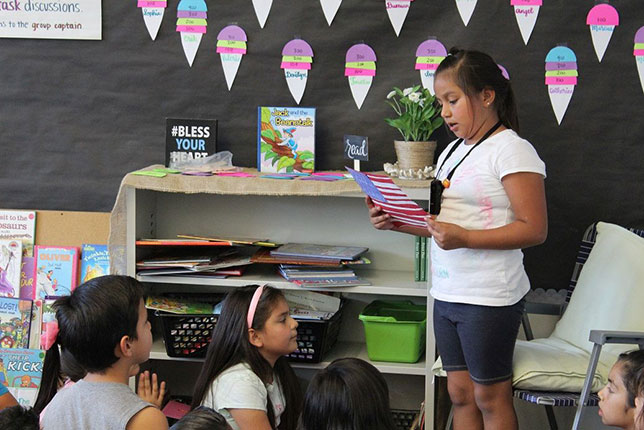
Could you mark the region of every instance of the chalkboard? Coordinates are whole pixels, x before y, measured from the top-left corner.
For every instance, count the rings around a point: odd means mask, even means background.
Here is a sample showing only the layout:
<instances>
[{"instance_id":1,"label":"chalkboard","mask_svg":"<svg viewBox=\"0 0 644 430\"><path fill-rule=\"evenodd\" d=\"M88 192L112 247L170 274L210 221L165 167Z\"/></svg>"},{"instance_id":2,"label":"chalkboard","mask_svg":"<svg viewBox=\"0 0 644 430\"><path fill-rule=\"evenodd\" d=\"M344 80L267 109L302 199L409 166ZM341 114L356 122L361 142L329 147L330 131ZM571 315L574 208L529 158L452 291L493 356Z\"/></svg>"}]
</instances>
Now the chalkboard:
<instances>
[{"instance_id":1,"label":"chalkboard","mask_svg":"<svg viewBox=\"0 0 644 430\"><path fill-rule=\"evenodd\" d=\"M398 38L386 15L384 0L344 0L330 28L317 0L275 0L264 29L260 28L250 0L208 0L208 27L192 67L188 66L175 28L177 0L169 1L156 42L150 39L135 1L103 1L103 41L73 41L0 39L0 142L2 146L0 181L0 207L95 211L110 211L123 174L151 164L164 162L165 118L211 118L219 120L218 150L231 150L235 165L256 166L257 105L294 106L280 64L282 47L293 38L304 38L314 49L314 62L300 106L317 107L317 169L328 170L344 167L342 136L346 134L366 135L370 142L370 160L363 163L362 170L382 170L382 163L396 161L392 142L398 134L382 120L392 114L384 99L394 85L404 87L421 82L414 65L417 45L432 36L449 48L454 45L487 51L510 72L519 105L522 135L533 143L546 165L550 232L546 244L526 251L526 263L534 287L565 287L582 230L595 220L642 226L644 138L644 98L633 55L633 37L644 22L644 8L639 0L612 1L621 17L601 64L595 54L585 16L595 2L544 0L528 46L523 43L509 0L479 0L467 27L463 24L453 0L415 0ZM559 43L564 43L576 53L580 79L561 126L556 123L544 81L545 54ZM377 56L377 75L360 111L356 108L343 70L347 48L362 41L373 48ZM228 91L215 45L218 30L234 22L248 34L248 47L232 89ZM443 129L436 133L440 152L451 139Z\"/></svg>"}]
</instances>

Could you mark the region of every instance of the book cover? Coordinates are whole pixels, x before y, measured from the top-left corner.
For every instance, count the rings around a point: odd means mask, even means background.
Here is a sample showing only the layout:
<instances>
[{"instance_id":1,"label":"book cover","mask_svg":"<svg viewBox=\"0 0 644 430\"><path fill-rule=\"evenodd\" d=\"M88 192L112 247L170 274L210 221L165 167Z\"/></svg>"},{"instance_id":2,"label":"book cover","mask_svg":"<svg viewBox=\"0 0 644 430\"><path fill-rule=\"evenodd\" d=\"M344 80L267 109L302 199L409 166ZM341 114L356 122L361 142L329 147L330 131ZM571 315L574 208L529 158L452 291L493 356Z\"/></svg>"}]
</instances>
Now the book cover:
<instances>
[{"instance_id":1,"label":"book cover","mask_svg":"<svg viewBox=\"0 0 644 430\"><path fill-rule=\"evenodd\" d=\"M145 305L147 309L159 310L176 314L213 314L214 304L203 303L181 300L165 297L156 297L148 296L146 299Z\"/></svg>"},{"instance_id":2,"label":"book cover","mask_svg":"<svg viewBox=\"0 0 644 430\"><path fill-rule=\"evenodd\" d=\"M426 281L427 261L427 237L421 237L420 248L420 277L419 281Z\"/></svg>"},{"instance_id":3,"label":"book cover","mask_svg":"<svg viewBox=\"0 0 644 430\"><path fill-rule=\"evenodd\" d=\"M81 248L81 283L85 282L91 279L109 274L109 254L107 245L103 244L83 244Z\"/></svg>"},{"instance_id":4,"label":"book cover","mask_svg":"<svg viewBox=\"0 0 644 430\"><path fill-rule=\"evenodd\" d=\"M45 354L45 351L37 349L13 348L15 349L0 349L0 383L6 386L11 394L15 397L19 404L24 407L31 407L34 405L40 385Z\"/></svg>"},{"instance_id":5,"label":"book cover","mask_svg":"<svg viewBox=\"0 0 644 430\"><path fill-rule=\"evenodd\" d=\"M353 260L369 250L367 247L344 246L295 243L288 243L270 252L271 256L282 257L297 257L319 259Z\"/></svg>"},{"instance_id":6,"label":"book cover","mask_svg":"<svg viewBox=\"0 0 644 430\"><path fill-rule=\"evenodd\" d=\"M76 247L44 246L35 245L34 280L35 278L33 299L43 299L47 297L58 297L70 294L77 285L78 273L78 264L80 249Z\"/></svg>"},{"instance_id":7,"label":"book cover","mask_svg":"<svg viewBox=\"0 0 644 430\"><path fill-rule=\"evenodd\" d=\"M186 119L166 118L166 150L165 165L170 168L175 167L179 164L195 159L207 157L216 153L217 129L217 120L211 119Z\"/></svg>"},{"instance_id":8,"label":"book cover","mask_svg":"<svg viewBox=\"0 0 644 430\"><path fill-rule=\"evenodd\" d=\"M33 300L34 274L34 257L22 256L21 268L20 287L19 297L22 299Z\"/></svg>"},{"instance_id":9,"label":"book cover","mask_svg":"<svg viewBox=\"0 0 644 430\"><path fill-rule=\"evenodd\" d=\"M32 304L31 321L29 337L29 349L40 349L41 329L42 314L43 304L43 300L34 300Z\"/></svg>"},{"instance_id":10,"label":"book cover","mask_svg":"<svg viewBox=\"0 0 644 430\"><path fill-rule=\"evenodd\" d=\"M39 349L45 349L45 339L47 339L48 332L57 328L57 322L55 312L52 306L56 300L52 299L47 299L42 301L41 314L40 346L39 344Z\"/></svg>"},{"instance_id":11,"label":"book cover","mask_svg":"<svg viewBox=\"0 0 644 430\"><path fill-rule=\"evenodd\" d=\"M29 331L31 320L32 303L28 300L21 300L17 298L0 297L0 348L26 348L29 344Z\"/></svg>"},{"instance_id":12,"label":"book cover","mask_svg":"<svg viewBox=\"0 0 644 430\"><path fill-rule=\"evenodd\" d=\"M420 271L421 261L420 257L421 237L419 236L415 236L414 261L414 280L416 281L420 281L421 279Z\"/></svg>"},{"instance_id":13,"label":"book cover","mask_svg":"<svg viewBox=\"0 0 644 430\"><path fill-rule=\"evenodd\" d=\"M36 211L30 211L0 210L0 240L19 240L22 244L22 252L24 256L33 256L33 251L35 239L36 217Z\"/></svg>"},{"instance_id":14,"label":"book cover","mask_svg":"<svg viewBox=\"0 0 644 430\"><path fill-rule=\"evenodd\" d=\"M277 173L308 172L314 171L315 165L315 108L276 107L258 106L257 150L258 158L257 169L261 172Z\"/></svg>"},{"instance_id":15,"label":"book cover","mask_svg":"<svg viewBox=\"0 0 644 430\"><path fill-rule=\"evenodd\" d=\"M0 240L0 296L7 297L14 297L18 298L20 295L20 276L22 257L22 241L15 239L13 240Z\"/></svg>"}]
</instances>

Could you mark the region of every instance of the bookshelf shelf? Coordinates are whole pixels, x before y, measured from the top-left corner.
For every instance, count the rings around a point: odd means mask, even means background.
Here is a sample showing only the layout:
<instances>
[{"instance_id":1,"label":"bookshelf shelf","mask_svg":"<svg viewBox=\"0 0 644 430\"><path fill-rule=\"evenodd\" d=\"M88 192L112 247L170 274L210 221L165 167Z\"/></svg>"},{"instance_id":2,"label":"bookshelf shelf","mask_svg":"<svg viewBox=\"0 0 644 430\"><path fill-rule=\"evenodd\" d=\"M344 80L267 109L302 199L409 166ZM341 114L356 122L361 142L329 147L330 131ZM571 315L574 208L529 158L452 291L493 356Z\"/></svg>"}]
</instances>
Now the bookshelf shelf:
<instances>
[{"instance_id":1,"label":"bookshelf shelf","mask_svg":"<svg viewBox=\"0 0 644 430\"><path fill-rule=\"evenodd\" d=\"M291 363L293 368L312 369L321 369L327 367L334 359L345 357L357 357L369 362L377 368L380 372L390 374L417 375L421 376L425 374L426 370L426 362L424 356L418 363L402 363L388 362L370 361L367 354L365 343L343 341L337 343L329 353L325 357L324 361L317 363ZM167 355L162 339L157 339L153 344L150 359L159 360L194 362L200 363L205 360L202 358L191 358L171 357Z\"/></svg>"},{"instance_id":2,"label":"bookshelf shelf","mask_svg":"<svg viewBox=\"0 0 644 430\"><path fill-rule=\"evenodd\" d=\"M124 180L123 198L125 226L124 241L124 271L148 285L153 293L174 292L220 293L249 284L269 284L280 289L303 289L297 285L284 280L271 265L255 264L248 267L243 276L218 279L193 277L136 275L136 260L145 256L146 250L136 248L135 241L140 238L172 238L178 234L260 238L279 243L292 242L369 247L367 255L372 264L354 269L359 276L371 282L370 286L305 288L317 291L339 292L346 300L337 344L324 356L322 363L292 363L295 370L305 376L341 357L357 357L368 361L362 323L357 317L365 305L376 299L403 300L427 304L428 320L425 356L417 363L370 362L385 375L391 391L403 398L408 409L415 409L424 399L426 406L426 420L433 421L434 388L431 373L431 362L424 357L434 357L435 347L431 325L433 301L428 294L429 282L414 282L414 236L375 230L369 222L363 194L345 185L313 184L315 195L295 188L298 184L248 178L238 186L229 186L217 178L177 178L182 185L175 189L161 180L131 183L147 179L133 178L128 175ZM203 360L169 357L165 351L161 334L156 332L151 358L168 370L182 362L197 369ZM422 206L427 206L427 188L402 188ZM332 187L345 187L339 192Z\"/></svg>"}]
</instances>

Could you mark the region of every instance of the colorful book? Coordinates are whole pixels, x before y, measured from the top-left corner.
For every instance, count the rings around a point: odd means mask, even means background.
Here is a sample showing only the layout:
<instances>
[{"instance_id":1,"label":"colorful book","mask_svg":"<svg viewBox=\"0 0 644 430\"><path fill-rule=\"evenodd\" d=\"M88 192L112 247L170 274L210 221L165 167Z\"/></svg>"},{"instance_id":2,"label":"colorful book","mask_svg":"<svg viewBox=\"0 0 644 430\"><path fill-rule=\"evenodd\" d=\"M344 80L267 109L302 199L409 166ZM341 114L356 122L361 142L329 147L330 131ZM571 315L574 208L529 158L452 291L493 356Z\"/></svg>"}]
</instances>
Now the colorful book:
<instances>
[{"instance_id":1,"label":"colorful book","mask_svg":"<svg viewBox=\"0 0 644 430\"><path fill-rule=\"evenodd\" d=\"M58 326L54 309L53 310L54 299L47 299L42 301L41 316L41 321L40 342L39 349L45 349L45 340L48 335L50 330L56 330Z\"/></svg>"},{"instance_id":2,"label":"colorful book","mask_svg":"<svg viewBox=\"0 0 644 430\"><path fill-rule=\"evenodd\" d=\"M427 280L426 276L427 266L427 237L421 236L420 249L420 278L419 280L423 282Z\"/></svg>"},{"instance_id":3,"label":"colorful book","mask_svg":"<svg viewBox=\"0 0 644 430\"><path fill-rule=\"evenodd\" d=\"M19 297L22 299L33 300L34 282L34 257L23 256L21 264L20 287Z\"/></svg>"},{"instance_id":4,"label":"colorful book","mask_svg":"<svg viewBox=\"0 0 644 430\"><path fill-rule=\"evenodd\" d=\"M0 384L4 384L22 407L31 407L34 405L41 382L45 351L37 349L13 348L15 349L0 349Z\"/></svg>"},{"instance_id":5,"label":"colorful book","mask_svg":"<svg viewBox=\"0 0 644 430\"><path fill-rule=\"evenodd\" d=\"M34 290L34 299L54 298L71 294L77 285L78 273L78 265L80 250L78 247L71 247L49 246L35 245Z\"/></svg>"},{"instance_id":6,"label":"colorful book","mask_svg":"<svg viewBox=\"0 0 644 430\"><path fill-rule=\"evenodd\" d=\"M32 302L28 300L21 300L17 298L0 297L0 348L27 348L29 344L29 332L31 320Z\"/></svg>"},{"instance_id":7,"label":"colorful book","mask_svg":"<svg viewBox=\"0 0 644 430\"><path fill-rule=\"evenodd\" d=\"M420 269L421 263L420 253L421 243L421 236L415 236L414 251L414 279L416 282L421 281Z\"/></svg>"},{"instance_id":8,"label":"colorful book","mask_svg":"<svg viewBox=\"0 0 644 430\"><path fill-rule=\"evenodd\" d=\"M310 259L352 260L353 260L368 251L367 247L344 246L330 245L323 245L296 243L288 243L270 252L271 256L282 257L298 257Z\"/></svg>"},{"instance_id":9,"label":"colorful book","mask_svg":"<svg viewBox=\"0 0 644 430\"><path fill-rule=\"evenodd\" d=\"M83 283L91 279L109 274L109 254L107 245L103 244L83 244L81 248L81 276L80 281Z\"/></svg>"},{"instance_id":10,"label":"colorful book","mask_svg":"<svg viewBox=\"0 0 644 430\"><path fill-rule=\"evenodd\" d=\"M22 242L15 239L13 240L0 240L0 296L7 297L14 297L18 298L20 295L20 276L22 257Z\"/></svg>"},{"instance_id":11,"label":"colorful book","mask_svg":"<svg viewBox=\"0 0 644 430\"><path fill-rule=\"evenodd\" d=\"M344 265L363 265L372 263L367 257L361 257L354 260L326 259L302 258L272 256L269 248L261 248L249 259L253 263L285 264L296 265L310 265L332 267L340 267Z\"/></svg>"},{"instance_id":12,"label":"colorful book","mask_svg":"<svg viewBox=\"0 0 644 430\"><path fill-rule=\"evenodd\" d=\"M32 304L31 323L30 327L29 340L29 349L39 349L40 347L41 331L42 313L44 301L42 300L34 300Z\"/></svg>"},{"instance_id":13,"label":"colorful book","mask_svg":"<svg viewBox=\"0 0 644 430\"><path fill-rule=\"evenodd\" d=\"M213 314L214 305L212 304L173 299L165 297L156 297L148 296L146 299L145 305L147 309L158 310L176 314Z\"/></svg>"},{"instance_id":14,"label":"colorful book","mask_svg":"<svg viewBox=\"0 0 644 430\"><path fill-rule=\"evenodd\" d=\"M32 257L35 241L36 211L26 211L0 210L0 240L17 240L21 241L23 255Z\"/></svg>"},{"instance_id":15,"label":"colorful book","mask_svg":"<svg viewBox=\"0 0 644 430\"><path fill-rule=\"evenodd\" d=\"M285 107L273 107L259 106L258 110L257 147L258 160L257 167L259 172L278 173L307 172L315 171L315 108Z\"/></svg>"}]
</instances>

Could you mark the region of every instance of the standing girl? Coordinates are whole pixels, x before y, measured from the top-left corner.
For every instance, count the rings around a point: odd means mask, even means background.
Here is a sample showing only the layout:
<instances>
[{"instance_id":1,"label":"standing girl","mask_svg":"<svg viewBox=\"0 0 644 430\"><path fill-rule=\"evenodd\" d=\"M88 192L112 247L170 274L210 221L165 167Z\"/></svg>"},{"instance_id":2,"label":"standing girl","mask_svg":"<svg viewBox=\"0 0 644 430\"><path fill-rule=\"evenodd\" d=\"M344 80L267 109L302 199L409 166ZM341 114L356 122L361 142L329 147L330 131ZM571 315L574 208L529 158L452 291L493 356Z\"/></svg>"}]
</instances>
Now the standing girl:
<instances>
[{"instance_id":1,"label":"standing girl","mask_svg":"<svg viewBox=\"0 0 644 430\"><path fill-rule=\"evenodd\" d=\"M434 88L446 126L460 139L449 144L438 160L437 179L432 185L430 200L434 202L427 228L395 227L389 215L367 198L371 222L377 229L390 229L416 235L431 236L432 294L434 298L434 331L439 352L448 375L448 391L454 407L454 429L516 429L518 425L512 402L512 356L523 308L523 296L531 289L524 269L522 249L542 243L547 236L547 218L544 186L545 166L530 143L518 136L517 112L510 82L491 57L481 52L453 49L436 70Z\"/></svg>"},{"instance_id":2,"label":"standing girl","mask_svg":"<svg viewBox=\"0 0 644 430\"><path fill-rule=\"evenodd\" d=\"M271 287L245 287L229 293L224 302L221 313L213 332L212 340L193 395L192 408L203 405L214 409L223 415L234 430L249 430L294 429L299 415L301 394L298 381L285 356L297 348L297 322L291 318L288 305L281 291Z\"/></svg>"}]
</instances>

